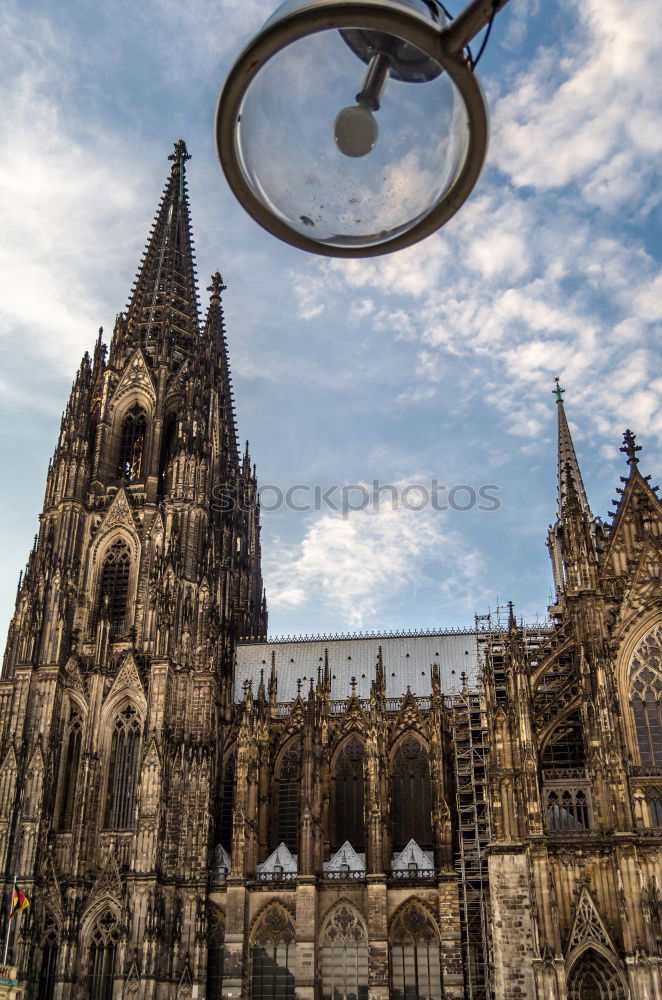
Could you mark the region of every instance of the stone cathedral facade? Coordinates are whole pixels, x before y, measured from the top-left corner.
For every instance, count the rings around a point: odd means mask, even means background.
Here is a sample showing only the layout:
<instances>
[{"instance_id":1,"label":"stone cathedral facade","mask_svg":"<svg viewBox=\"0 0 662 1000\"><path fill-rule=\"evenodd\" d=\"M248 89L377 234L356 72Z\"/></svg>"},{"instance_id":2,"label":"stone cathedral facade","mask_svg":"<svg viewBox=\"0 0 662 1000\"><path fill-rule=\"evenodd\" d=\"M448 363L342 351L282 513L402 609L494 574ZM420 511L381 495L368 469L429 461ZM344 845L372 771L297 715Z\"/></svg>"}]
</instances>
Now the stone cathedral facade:
<instances>
[{"instance_id":1,"label":"stone cathedral facade","mask_svg":"<svg viewBox=\"0 0 662 1000\"><path fill-rule=\"evenodd\" d=\"M199 314L186 180L187 147L180 140L126 311L117 318L108 354L100 338L76 374L48 474L39 531L19 585L0 682L0 876L5 904L15 876L32 905L9 926L10 962L18 968L25 1000L661 1000L662 988L662 505L640 465L640 447L628 430L622 450L627 464L610 525L591 514L558 385L558 514L547 536L557 597L545 625L524 626L513 609L477 619L469 630L269 639L261 569L256 469L238 447L219 275L212 275L204 318Z\"/></svg>"}]
</instances>

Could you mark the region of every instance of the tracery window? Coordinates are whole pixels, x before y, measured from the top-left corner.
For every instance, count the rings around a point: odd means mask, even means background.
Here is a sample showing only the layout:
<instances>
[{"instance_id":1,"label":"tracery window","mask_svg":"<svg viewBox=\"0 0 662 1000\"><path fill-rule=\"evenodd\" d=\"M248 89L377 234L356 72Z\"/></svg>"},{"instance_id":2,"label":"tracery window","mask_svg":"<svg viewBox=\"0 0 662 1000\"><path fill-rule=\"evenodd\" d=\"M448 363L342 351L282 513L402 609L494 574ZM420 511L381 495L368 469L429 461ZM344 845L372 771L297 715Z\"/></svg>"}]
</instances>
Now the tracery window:
<instances>
[{"instance_id":1,"label":"tracery window","mask_svg":"<svg viewBox=\"0 0 662 1000\"><path fill-rule=\"evenodd\" d=\"M321 960L322 1000L367 1000L369 972L368 943L364 927L360 919L353 909L343 904L336 910L321 939Z\"/></svg>"},{"instance_id":2,"label":"tracery window","mask_svg":"<svg viewBox=\"0 0 662 1000\"><path fill-rule=\"evenodd\" d=\"M96 1000L112 1000L116 954L120 935L120 931L117 918L111 911L106 911L97 922L92 933L89 954L89 986L88 995Z\"/></svg>"},{"instance_id":3,"label":"tracery window","mask_svg":"<svg viewBox=\"0 0 662 1000\"><path fill-rule=\"evenodd\" d=\"M333 850L337 850L348 840L356 851L363 851L365 846L364 803L364 762L365 752L363 742L355 735L345 744L337 758L333 785L334 793L334 843Z\"/></svg>"},{"instance_id":4,"label":"tracery window","mask_svg":"<svg viewBox=\"0 0 662 1000\"><path fill-rule=\"evenodd\" d=\"M146 429L146 414L137 402L126 414L123 420L120 434L119 467L120 477L134 482L139 479L142 471L144 446Z\"/></svg>"},{"instance_id":5,"label":"tracery window","mask_svg":"<svg viewBox=\"0 0 662 1000\"><path fill-rule=\"evenodd\" d=\"M37 1000L53 1000L59 946L56 926L50 915L46 920L46 924L42 941L41 962L38 985Z\"/></svg>"},{"instance_id":6,"label":"tracery window","mask_svg":"<svg viewBox=\"0 0 662 1000\"><path fill-rule=\"evenodd\" d=\"M219 821L219 841L228 852L232 851L233 819L235 796L235 766L236 758L233 753L226 761L222 786Z\"/></svg>"},{"instance_id":7,"label":"tracery window","mask_svg":"<svg viewBox=\"0 0 662 1000\"><path fill-rule=\"evenodd\" d=\"M222 989L224 966L224 937L225 929L220 910L211 906L209 914L209 924L207 940L208 947L206 993L207 1000L222 1000Z\"/></svg>"},{"instance_id":8,"label":"tracery window","mask_svg":"<svg viewBox=\"0 0 662 1000\"><path fill-rule=\"evenodd\" d=\"M108 775L105 824L106 829L124 830L131 829L133 825L141 740L141 722L135 709L129 705L122 710L117 717L113 729Z\"/></svg>"},{"instance_id":9,"label":"tracery window","mask_svg":"<svg viewBox=\"0 0 662 1000\"><path fill-rule=\"evenodd\" d=\"M579 831L591 829L591 815L589 791L585 788L566 788L556 787L548 791L546 804L547 812L547 828L551 830L560 830Z\"/></svg>"},{"instance_id":10,"label":"tracery window","mask_svg":"<svg viewBox=\"0 0 662 1000\"><path fill-rule=\"evenodd\" d=\"M70 831L72 827L73 813L81 751L82 737L82 724L79 712L72 707L67 727L61 760L61 789L58 822L58 828L62 831Z\"/></svg>"},{"instance_id":11,"label":"tracery window","mask_svg":"<svg viewBox=\"0 0 662 1000\"><path fill-rule=\"evenodd\" d=\"M281 906L274 906L269 909L260 924L253 943L251 973L251 997L255 1000L295 1000L295 983L294 968L296 943L294 928L290 919Z\"/></svg>"},{"instance_id":12,"label":"tracery window","mask_svg":"<svg viewBox=\"0 0 662 1000\"><path fill-rule=\"evenodd\" d=\"M275 847L283 841L292 854L296 854L298 850L299 812L299 802L302 756L302 742L298 740L291 744L282 757L279 771L278 782L276 837Z\"/></svg>"},{"instance_id":13,"label":"tracery window","mask_svg":"<svg viewBox=\"0 0 662 1000\"><path fill-rule=\"evenodd\" d=\"M168 466L175 453L178 418L176 412L171 412L167 417L163 426L159 467L159 490L162 495L166 484L166 475Z\"/></svg>"},{"instance_id":14,"label":"tracery window","mask_svg":"<svg viewBox=\"0 0 662 1000\"><path fill-rule=\"evenodd\" d=\"M124 539L118 538L110 547L106 555L102 568L99 592L99 615L103 614L110 621L111 629L114 634L121 633L125 627L131 559L129 547Z\"/></svg>"},{"instance_id":15,"label":"tracery window","mask_svg":"<svg viewBox=\"0 0 662 1000\"><path fill-rule=\"evenodd\" d=\"M413 837L422 850L433 849L432 820L432 794L429 762L427 752L418 739L414 737L408 737L400 744L393 763L392 780L392 796L393 848L401 851Z\"/></svg>"},{"instance_id":16,"label":"tracery window","mask_svg":"<svg viewBox=\"0 0 662 1000\"><path fill-rule=\"evenodd\" d=\"M635 795L635 811L637 818L637 825L641 828L662 828L662 786L651 785L639 788Z\"/></svg>"},{"instance_id":17,"label":"tracery window","mask_svg":"<svg viewBox=\"0 0 662 1000\"><path fill-rule=\"evenodd\" d=\"M633 657L630 676L630 694L635 730L641 765L645 767L662 768L662 625L652 630L640 643Z\"/></svg>"},{"instance_id":18,"label":"tracery window","mask_svg":"<svg viewBox=\"0 0 662 1000\"><path fill-rule=\"evenodd\" d=\"M415 904L410 904L399 914L392 934L391 953L392 1000L443 1000L439 938L430 918L421 907Z\"/></svg>"},{"instance_id":19,"label":"tracery window","mask_svg":"<svg viewBox=\"0 0 662 1000\"><path fill-rule=\"evenodd\" d=\"M592 948L588 948L573 967L568 978L568 1000L626 1000L626 994L619 976L615 969L605 958Z\"/></svg>"}]
</instances>

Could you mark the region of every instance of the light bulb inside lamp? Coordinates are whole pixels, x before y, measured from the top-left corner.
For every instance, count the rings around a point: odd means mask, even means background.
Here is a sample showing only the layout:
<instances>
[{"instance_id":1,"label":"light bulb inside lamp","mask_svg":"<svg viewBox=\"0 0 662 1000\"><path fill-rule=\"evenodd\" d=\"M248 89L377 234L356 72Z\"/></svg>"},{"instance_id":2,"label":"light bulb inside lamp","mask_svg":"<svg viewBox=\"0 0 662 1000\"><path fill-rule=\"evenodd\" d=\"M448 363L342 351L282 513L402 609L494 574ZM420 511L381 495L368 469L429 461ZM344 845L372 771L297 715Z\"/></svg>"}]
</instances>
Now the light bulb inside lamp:
<instances>
[{"instance_id":1,"label":"light bulb inside lamp","mask_svg":"<svg viewBox=\"0 0 662 1000\"><path fill-rule=\"evenodd\" d=\"M347 157L361 157L367 155L375 146L379 133L378 125L373 113L379 109L381 99L388 77L391 65L391 58L383 53L377 53L371 58L362 89L356 96L356 105L344 108L337 116L334 123L334 139L340 151Z\"/></svg>"}]
</instances>

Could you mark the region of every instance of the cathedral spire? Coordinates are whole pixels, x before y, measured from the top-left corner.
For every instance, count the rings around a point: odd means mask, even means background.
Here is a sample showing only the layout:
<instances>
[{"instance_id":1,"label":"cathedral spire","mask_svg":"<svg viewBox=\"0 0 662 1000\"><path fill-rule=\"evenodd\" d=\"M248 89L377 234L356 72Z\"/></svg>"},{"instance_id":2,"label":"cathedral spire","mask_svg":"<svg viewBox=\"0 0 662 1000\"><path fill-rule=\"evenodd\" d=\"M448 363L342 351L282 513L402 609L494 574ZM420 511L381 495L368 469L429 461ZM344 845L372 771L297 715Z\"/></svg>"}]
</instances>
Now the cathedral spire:
<instances>
[{"instance_id":1,"label":"cathedral spire","mask_svg":"<svg viewBox=\"0 0 662 1000\"><path fill-rule=\"evenodd\" d=\"M558 451L558 503L559 517L562 518L562 513L568 498L570 479L583 513L592 521L593 516L590 509L583 482L564 407L563 396L565 391L560 385L559 377L555 377L556 386L552 393L556 396L557 404Z\"/></svg>"},{"instance_id":2,"label":"cathedral spire","mask_svg":"<svg viewBox=\"0 0 662 1000\"><path fill-rule=\"evenodd\" d=\"M221 274L217 270L211 277L211 282L207 289L210 293L209 305L204 327L206 340L214 350L219 368L218 374L220 381L222 398L223 414L229 438L229 447L234 457L238 455L237 433L232 383L222 301L222 292L226 290Z\"/></svg>"},{"instance_id":3,"label":"cathedral spire","mask_svg":"<svg viewBox=\"0 0 662 1000\"><path fill-rule=\"evenodd\" d=\"M185 170L186 162L190 159L184 139L176 142L171 156L172 168L148 240L127 310L126 333L129 340L136 344L157 339L169 332L185 346L186 342L199 335L198 296Z\"/></svg>"}]
</instances>

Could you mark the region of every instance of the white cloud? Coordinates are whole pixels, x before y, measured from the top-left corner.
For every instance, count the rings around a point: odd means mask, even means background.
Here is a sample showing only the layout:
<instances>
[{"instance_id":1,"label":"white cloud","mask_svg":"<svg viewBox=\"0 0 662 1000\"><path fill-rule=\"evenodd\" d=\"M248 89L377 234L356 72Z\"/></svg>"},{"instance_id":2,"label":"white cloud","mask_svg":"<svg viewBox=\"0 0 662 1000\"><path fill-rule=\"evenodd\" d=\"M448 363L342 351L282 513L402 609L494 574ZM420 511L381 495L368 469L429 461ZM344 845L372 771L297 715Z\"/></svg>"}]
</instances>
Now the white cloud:
<instances>
[{"instance_id":1,"label":"white cloud","mask_svg":"<svg viewBox=\"0 0 662 1000\"><path fill-rule=\"evenodd\" d=\"M642 195L642 185L633 183L637 175L655 177L650 155L661 150L662 134L659 128L660 90L651 83L657 78L662 46L662 25L656 0L565 0L566 19L559 41L548 43L524 69L495 107L492 159L517 185L548 189L577 182L583 185L586 199L609 210Z\"/></svg>"},{"instance_id":2,"label":"white cloud","mask_svg":"<svg viewBox=\"0 0 662 1000\"><path fill-rule=\"evenodd\" d=\"M270 607L277 612L293 608L303 608L310 603L335 609L344 627L359 628L372 621L400 596L410 599L416 588L431 584L425 570L432 572L441 597L465 598L470 607L484 597L481 580L485 569L481 556L470 549L458 533L447 529L438 512L428 508L420 511L410 510L398 504L394 510L390 501L381 504L377 510L350 511L344 518L339 514L325 514L310 522L300 543L292 546L277 543L268 551L265 576ZM418 495L410 503L418 503Z\"/></svg>"}]
</instances>

